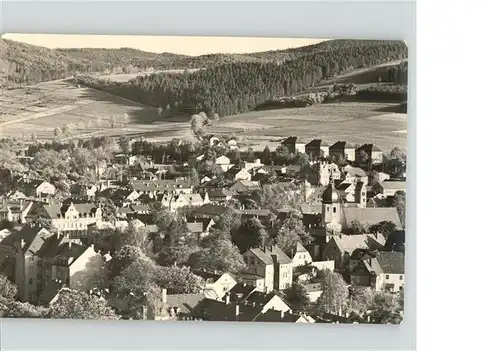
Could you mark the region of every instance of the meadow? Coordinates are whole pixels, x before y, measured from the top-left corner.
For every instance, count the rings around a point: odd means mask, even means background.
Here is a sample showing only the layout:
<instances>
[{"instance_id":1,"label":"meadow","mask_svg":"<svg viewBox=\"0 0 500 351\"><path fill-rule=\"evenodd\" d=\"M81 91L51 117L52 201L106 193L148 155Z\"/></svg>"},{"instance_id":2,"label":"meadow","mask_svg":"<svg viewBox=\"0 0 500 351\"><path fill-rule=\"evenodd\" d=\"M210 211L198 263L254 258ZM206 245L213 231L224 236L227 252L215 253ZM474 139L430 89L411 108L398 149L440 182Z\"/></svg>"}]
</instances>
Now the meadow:
<instances>
[{"instance_id":1,"label":"meadow","mask_svg":"<svg viewBox=\"0 0 500 351\"><path fill-rule=\"evenodd\" d=\"M179 116L167 117L158 115L156 108L139 104L107 93L84 87L77 86L68 80L41 83L16 89L2 91L0 95L0 137L21 137L30 139L33 132L39 140L51 140L54 136L54 128L68 126L70 130L65 139L95 136L113 136L128 135L134 137L143 137L149 140L159 142L177 138L193 138L188 116ZM222 134L233 134L243 139L245 144L259 150L267 145L273 150L281 140L289 136L297 136L307 142L315 138L321 138L327 143L343 140L354 144L373 143L385 151L389 151L394 147L406 148L407 115L395 112L399 103L381 102L340 101L301 108L259 111L224 117L216 124L206 127L207 133Z\"/></svg>"}]
</instances>

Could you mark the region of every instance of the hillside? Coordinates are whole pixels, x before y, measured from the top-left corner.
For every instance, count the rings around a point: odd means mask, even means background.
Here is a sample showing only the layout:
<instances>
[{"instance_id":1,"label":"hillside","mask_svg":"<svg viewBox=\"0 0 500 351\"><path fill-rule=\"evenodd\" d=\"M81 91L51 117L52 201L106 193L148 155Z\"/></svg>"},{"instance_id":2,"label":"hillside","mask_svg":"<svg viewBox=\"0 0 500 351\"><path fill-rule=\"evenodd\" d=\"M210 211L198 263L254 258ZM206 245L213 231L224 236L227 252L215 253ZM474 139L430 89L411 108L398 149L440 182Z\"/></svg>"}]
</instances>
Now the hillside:
<instances>
[{"instance_id":1,"label":"hillside","mask_svg":"<svg viewBox=\"0 0 500 351\"><path fill-rule=\"evenodd\" d=\"M85 72L88 71L85 63L78 59L69 57L66 55L57 51L42 47L21 43L0 38L0 84L3 85L10 83L33 83L50 80L54 80L69 77L74 71Z\"/></svg>"},{"instance_id":2,"label":"hillside","mask_svg":"<svg viewBox=\"0 0 500 351\"><path fill-rule=\"evenodd\" d=\"M204 111L208 114L217 112L221 116L236 114L252 110L257 106L274 97L287 96L302 92L327 78L335 76L355 69L374 66L385 62L407 58L407 47L403 42L391 41L379 41L343 40L326 42L306 47L275 52L268 52L244 55L258 60L245 60L215 66L186 75L159 73L138 77L128 82L112 82L100 80L96 77L82 76L78 78L79 82L90 87L108 92L143 104L155 106L167 106L177 112L192 113ZM281 61L275 59L281 57Z\"/></svg>"}]
</instances>

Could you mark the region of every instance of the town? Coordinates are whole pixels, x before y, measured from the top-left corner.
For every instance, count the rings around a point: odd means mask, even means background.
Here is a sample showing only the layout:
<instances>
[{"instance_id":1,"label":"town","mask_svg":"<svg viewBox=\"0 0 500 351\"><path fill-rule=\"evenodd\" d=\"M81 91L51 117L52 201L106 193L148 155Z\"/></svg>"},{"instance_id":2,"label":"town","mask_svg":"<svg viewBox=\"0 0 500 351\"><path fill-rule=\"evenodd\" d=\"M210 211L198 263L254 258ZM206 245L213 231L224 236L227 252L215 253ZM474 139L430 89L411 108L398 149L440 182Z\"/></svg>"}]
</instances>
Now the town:
<instances>
[{"instance_id":1,"label":"town","mask_svg":"<svg viewBox=\"0 0 500 351\"><path fill-rule=\"evenodd\" d=\"M377 323L398 324L403 320L406 186L406 153L402 149L382 150L369 140L356 145L340 140L302 139L293 135L283 139L277 147L253 149L238 135L197 133L197 139L177 139L155 143L139 137L98 137L64 140L56 136L53 141L6 139L0 140L0 316L10 317L93 319L139 319L169 321L224 321L322 323Z\"/></svg>"}]
</instances>

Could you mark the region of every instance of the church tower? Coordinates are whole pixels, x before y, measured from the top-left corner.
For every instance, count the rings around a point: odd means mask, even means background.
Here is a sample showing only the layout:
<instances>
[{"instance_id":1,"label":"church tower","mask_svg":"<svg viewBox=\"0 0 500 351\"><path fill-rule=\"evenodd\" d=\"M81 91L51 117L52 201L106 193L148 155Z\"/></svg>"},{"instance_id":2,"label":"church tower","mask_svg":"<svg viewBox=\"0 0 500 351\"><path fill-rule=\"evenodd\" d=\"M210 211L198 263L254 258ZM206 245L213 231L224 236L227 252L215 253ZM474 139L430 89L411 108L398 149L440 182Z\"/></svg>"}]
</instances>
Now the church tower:
<instances>
[{"instance_id":1,"label":"church tower","mask_svg":"<svg viewBox=\"0 0 500 351\"><path fill-rule=\"evenodd\" d=\"M322 223L325 228L330 228L334 229L340 225L341 208L340 207L341 205L338 193L331 182L327 187L322 196Z\"/></svg>"}]
</instances>

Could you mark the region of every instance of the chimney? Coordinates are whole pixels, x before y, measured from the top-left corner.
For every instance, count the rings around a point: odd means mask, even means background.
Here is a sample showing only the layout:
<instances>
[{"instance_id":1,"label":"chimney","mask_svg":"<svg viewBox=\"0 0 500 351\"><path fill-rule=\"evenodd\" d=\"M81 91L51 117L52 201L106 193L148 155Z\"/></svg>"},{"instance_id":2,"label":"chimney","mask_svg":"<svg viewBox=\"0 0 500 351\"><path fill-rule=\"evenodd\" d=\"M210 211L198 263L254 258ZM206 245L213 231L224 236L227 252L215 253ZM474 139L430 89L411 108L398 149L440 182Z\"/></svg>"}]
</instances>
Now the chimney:
<instances>
[{"instance_id":1,"label":"chimney","mask_svg":"<svg viewBox=\"0 0 500 351\"><path fill-rule=\"evenodd\" d=\"M282 313L280 313L281 315L281 319L285 318L284 317L284 311L283 310L279 311Z\"/></svg>"},{"instance_id":2,"label":"chimney","mask_svg":"<svg viewBox=\"0 0 500 351\"><path fill-rule=\"evenodd\" d=\"M24 247L26 243L24 239L21 239L20 245L21 243L21 248L25 248Z\"/></svg>"},{"instance_id":3,"label":"chimney","mask_svg":"<svg viewBox=\"0 0 500 351\"><path fill-rule=\"evenodd\" d=\"M226 305L229 305L230 301L230 295L228 292L225 296L225 301Z\"/></svg>"},{"instance_id":4,"label":"chimney","mask_svg":"<svg viewBox=\"0 0 500 351\"><path fill-rule=\"evenodd\" d=\"M72 243L71 239L68 243L68 247L71 248L72 247Z\"/></svg>"},{"instance_id":5,"label":"chimney","mask_svg":"<svg viewBox=\"0 0 500 351\"><path fill-rule=\"evenodd\" d=\"M168 289L164 288L162 290L162 301L165 305L167 302L167 290Z\"/></svg>"},{"instance_id":6,"label":"chimney","mask_svg":"<svg viewBox=\"0 0 500 351\"><path fill-rule=\"evenodd\" d=\"M238 316L239 316L240 312L239 310L239 306L240 305L236 304L235 309L235 315Z\"/></svg>"}]
</instances>

